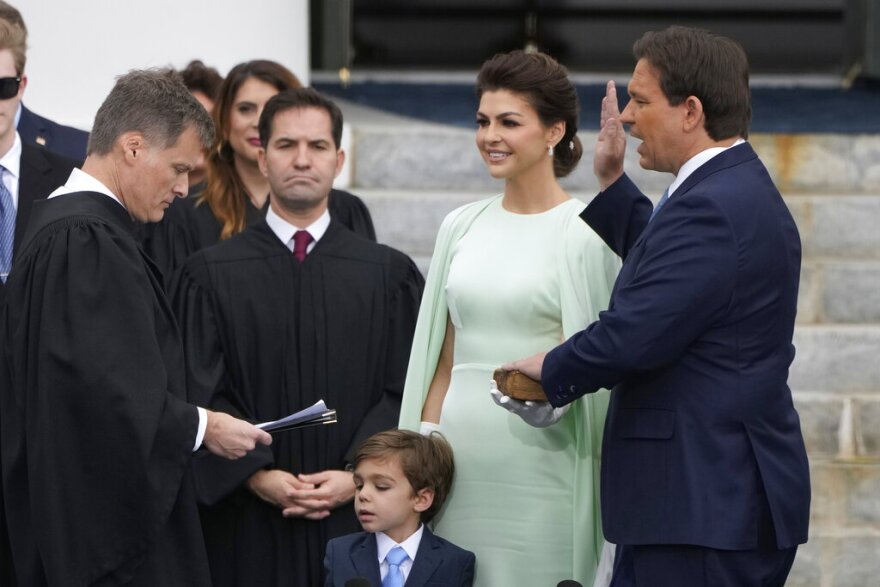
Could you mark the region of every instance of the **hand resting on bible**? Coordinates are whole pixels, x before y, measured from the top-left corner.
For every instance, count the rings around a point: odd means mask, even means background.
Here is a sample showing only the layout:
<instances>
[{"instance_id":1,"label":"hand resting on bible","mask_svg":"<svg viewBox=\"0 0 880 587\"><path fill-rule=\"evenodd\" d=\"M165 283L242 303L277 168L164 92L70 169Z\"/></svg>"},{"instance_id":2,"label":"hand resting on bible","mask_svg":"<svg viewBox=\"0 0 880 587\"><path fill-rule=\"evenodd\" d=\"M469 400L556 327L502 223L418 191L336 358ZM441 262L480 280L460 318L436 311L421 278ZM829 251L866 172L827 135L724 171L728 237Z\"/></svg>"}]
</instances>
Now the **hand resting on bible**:
<instances>
[{"instance_id":1,"label":"hand resting on bible","mask_svg":"<svg viewBox=\"0 0 880 587\"><path fill-rule=\"evenodd\" d=\"M515 400L499 391L494 379L490 383L490 394L494 402L499 406L518 416L531 426L541 428L551 426L560 420L568 410L571 404L555 409L549 402L527 401Z\"/></svg>"}]
</instances>

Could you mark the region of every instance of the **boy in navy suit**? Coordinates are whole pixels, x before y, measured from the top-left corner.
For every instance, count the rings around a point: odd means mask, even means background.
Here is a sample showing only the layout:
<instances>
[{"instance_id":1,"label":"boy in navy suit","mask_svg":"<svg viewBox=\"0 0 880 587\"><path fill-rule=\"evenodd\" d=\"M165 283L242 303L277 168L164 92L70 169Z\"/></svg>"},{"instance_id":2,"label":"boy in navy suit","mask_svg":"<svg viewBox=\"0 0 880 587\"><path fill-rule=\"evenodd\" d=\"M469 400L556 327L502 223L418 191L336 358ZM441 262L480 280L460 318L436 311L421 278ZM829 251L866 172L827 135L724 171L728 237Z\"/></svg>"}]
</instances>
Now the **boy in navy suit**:
<instances>
[{"instance_id":1,"label":"boy in navy suit","mask_svg":"<svg viewBox=\"0 0 880 587\"><path fill-rule=\"evenodd\" d=\"M452 449L439 433L425 436L407 430L390 430L371 436L359 448L354 461L355 507L360 522L365 531L333 539L328 543L324 564L326 572L325 586L341 587L355 584L387 587L472 586L476 555L432 534L426 525L440 510L450 490L454 473ZM349 583L354 578L362 581Z\"/></svg>"}]
</instances>

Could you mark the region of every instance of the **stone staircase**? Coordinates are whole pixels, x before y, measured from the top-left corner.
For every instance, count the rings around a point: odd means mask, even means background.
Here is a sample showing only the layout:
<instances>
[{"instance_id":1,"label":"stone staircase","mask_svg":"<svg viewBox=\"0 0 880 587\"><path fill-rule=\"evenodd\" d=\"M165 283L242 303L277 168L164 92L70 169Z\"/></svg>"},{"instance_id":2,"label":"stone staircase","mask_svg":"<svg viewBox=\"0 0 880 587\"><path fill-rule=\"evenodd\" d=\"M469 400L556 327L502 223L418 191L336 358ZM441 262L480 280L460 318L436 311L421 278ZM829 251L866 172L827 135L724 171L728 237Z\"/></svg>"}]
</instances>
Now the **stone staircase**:
<instances>
[{"instance_id":1,"label":"stone staircase","mask_svg":"<svg viewBox=\"0 0 880 587\"><path fill-rule=\"evenodd\" d=\"M802 233L804 257L795 341L797 352L790 378L811 462L813 490L811 538L799 551L788 585L818 587L863 587L880 583L880 316L880 137L843 135L754 135L750 139L779 185ZM412 121L343 103L350 130L349 189L364 198L372 212L380 241L406 251L426 273L438 225L446 214L458 206L502 191L502 185L489 177L476 151L473 131ZM590 154L596 133L581 134L587 153L579 169L564 182L571 194L588 202L597 188L591 169ZM659 196L672 177L639 169L634 148L629 148L626 170L649 195Z\"/></svg>"}]
</instances>

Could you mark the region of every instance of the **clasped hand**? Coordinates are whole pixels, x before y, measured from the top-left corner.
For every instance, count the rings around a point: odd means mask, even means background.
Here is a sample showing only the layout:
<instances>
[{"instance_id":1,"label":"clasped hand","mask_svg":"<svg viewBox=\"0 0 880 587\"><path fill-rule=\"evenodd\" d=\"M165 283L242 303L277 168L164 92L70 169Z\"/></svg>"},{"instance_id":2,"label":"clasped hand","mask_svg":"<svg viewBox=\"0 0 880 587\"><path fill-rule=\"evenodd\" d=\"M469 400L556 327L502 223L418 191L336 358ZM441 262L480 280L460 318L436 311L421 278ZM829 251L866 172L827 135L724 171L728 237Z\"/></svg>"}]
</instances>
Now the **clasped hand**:
<instances>
[{"instance_id":1,"label":"clasped hand","mask_svg":"<svg viewBox=\"0 0 880 587\"><path fill-rule=\"evenodd\" d=\"M250 490L263 500L282 509L283 517L298 517L313 520L320 520L330 515L330 511L348 502L353 498L355 488L350 471L329 470L311 474L294 475L284 470L273 469L259 471L248 479L247 485Z\"/></svg>"},{"instance_id":2,"label":"clasped hand","mask_svg":"<svg viewBox=\"0 0 880 587\"><path fill-rule=\"evenodd\" d=\"M494 379L490 384L490 394L494 402L499 406L518 416L529 425L538 428L544 428L552 425L559 421L570 408L570 404L557 408L553 407L549 402L523 401L517 400L505 395L498 389Z\"/></svg>"}]
</instances>

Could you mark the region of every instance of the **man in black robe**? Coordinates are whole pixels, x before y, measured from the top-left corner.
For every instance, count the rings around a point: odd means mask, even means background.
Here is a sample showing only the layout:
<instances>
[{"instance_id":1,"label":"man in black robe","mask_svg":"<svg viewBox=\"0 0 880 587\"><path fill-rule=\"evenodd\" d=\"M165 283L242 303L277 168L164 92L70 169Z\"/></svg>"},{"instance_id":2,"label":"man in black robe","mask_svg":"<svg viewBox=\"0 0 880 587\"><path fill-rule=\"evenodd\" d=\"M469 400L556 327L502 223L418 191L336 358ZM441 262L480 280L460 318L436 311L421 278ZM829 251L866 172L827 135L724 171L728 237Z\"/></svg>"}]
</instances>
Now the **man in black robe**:
<instances>
[{"instance_id":1,"label":"man in black robe","mask_svg":"<svg viewBox=\"0 0 880 587\"><path fill-rule=\"evenodd\" d=\"M413 262L404 254L354 234L327 213L327 197L345 156L339 145L343 117L336 105L310 88L283 91L267 103L260 119L260 136L264 147L259 166L270 182L270 206L266 219L225 242L203 250L186 261L171 290L184 333L191 399L248 419L264 420L301 409L321 399L339 412L337 424L277 434L272 445L231 464L207 455L196 460L198 491L206 505L202 513L214 585L312 586L322 584L322 560L328 539L360 530L351 503L354 492L352 477L345 469L360 442L375 432L395 427L423 281Z\"/></svg>"},{"instance_id":2,"label":"man in black robe","mask_svg":"<svg viewBox=\"0 0 880 587\"><path fill-rule=\"evenodd\" d=\"M26 587L81 585L193 586L210 584L189 462L200 445L225 458L235 459L272 438L251 424L185 402L185 374L179 331L158 272L132 237L134 222L158 221L174 197L186 195L187 177L214 133L209 116L173 74L158 71L134 71L121 77L97 113L87 159L49 199L34 203L29 226L7 284L7 299L0 312L0 460L9 536L18 584Z\"/></svg>"}]
</instances>

